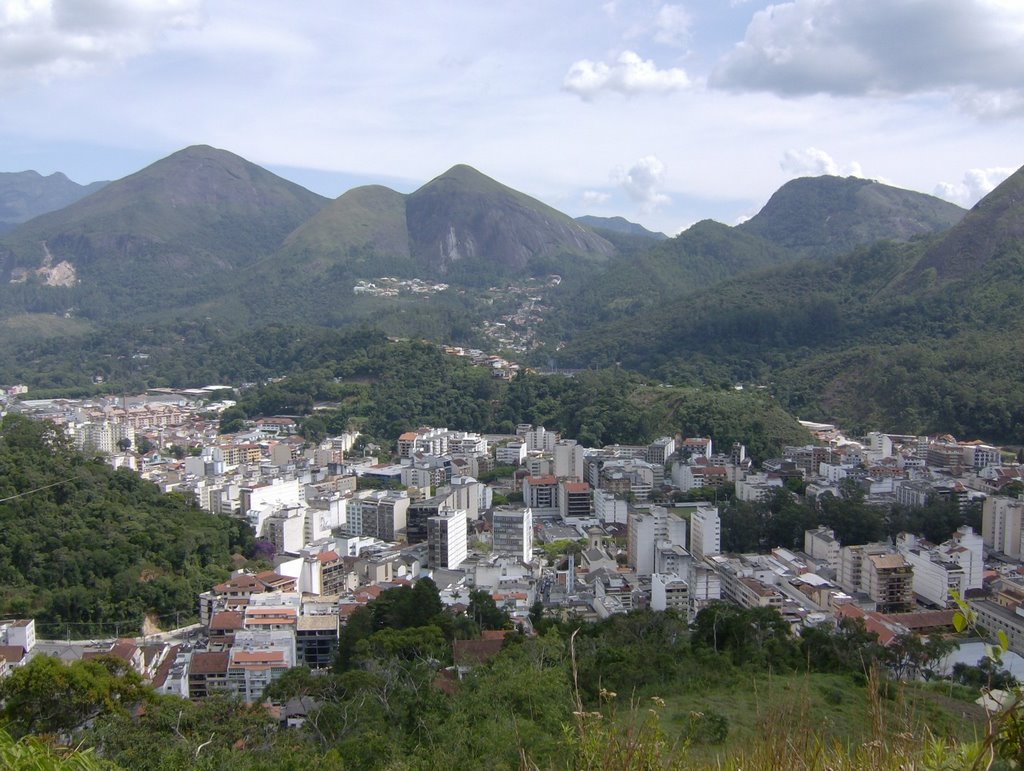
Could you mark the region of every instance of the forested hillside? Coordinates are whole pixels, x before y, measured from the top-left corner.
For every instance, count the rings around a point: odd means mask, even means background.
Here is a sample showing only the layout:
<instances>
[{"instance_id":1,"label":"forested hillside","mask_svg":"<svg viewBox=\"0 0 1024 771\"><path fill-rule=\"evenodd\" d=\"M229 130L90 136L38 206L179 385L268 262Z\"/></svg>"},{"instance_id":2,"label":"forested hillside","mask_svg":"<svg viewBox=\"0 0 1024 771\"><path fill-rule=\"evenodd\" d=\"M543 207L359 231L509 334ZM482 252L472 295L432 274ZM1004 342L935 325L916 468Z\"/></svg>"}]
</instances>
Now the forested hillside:
<instances>
[{"instance_id":1,"label":"forested hillside","mask_svg":"<svg viewBox=\"0 0 1024 771\"><path fill-rule=\"evenodd\" d=\"M130 470L114 470L100 459L92 459L73 450L64 434L51 424L8 414L0 424L0 527L4 535L0 548L0 612L6 616L35 616L40 637L85 637L96 634L139 634L144 614L151 614L172 627L176 617L184 622L194 613L196 593L229 576L231 555L248 553L253 537L247 524L201 511L175 495L165 495Z\"/></svg>"},{"instance_id":2,"label":"forested hillside","mask_svg":"<svg viewBox=\"0 0 1024 771\"><path fill-rule=\"evenodd\" d=\"M566 365L614 363L677 383L726 381L765 384L787 409L803 418L841 421L847 428L916 433L945 432L1003 442L1018 441L1024 426L1024 390L1016 374L1022 350L1019 309L1024 301L1024 241L1006 240L983 268L958 279L935 281L935 270L919 272L917 266L943 249L944 241L881 242L833 261L808 260L719 283L713 290L681 294L630 320L596 326L569 344L559 360ZM912 292L901 288L910 280L916 286ZM948 237L963 240L958 227Z\"/></svg>"}]
</instances>

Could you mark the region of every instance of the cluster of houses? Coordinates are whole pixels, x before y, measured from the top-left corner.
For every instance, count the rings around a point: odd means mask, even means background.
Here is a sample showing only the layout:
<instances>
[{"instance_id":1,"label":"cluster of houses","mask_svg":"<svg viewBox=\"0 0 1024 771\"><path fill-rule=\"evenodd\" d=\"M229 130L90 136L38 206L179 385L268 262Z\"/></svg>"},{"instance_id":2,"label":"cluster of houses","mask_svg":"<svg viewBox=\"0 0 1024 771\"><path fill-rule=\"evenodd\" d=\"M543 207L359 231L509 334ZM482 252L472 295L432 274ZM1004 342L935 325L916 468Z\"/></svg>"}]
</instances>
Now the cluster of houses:
<instances>
[{"instance_id":1,"label":"cluster of houses","mask_svg":"<svg viewBox=\"0 0 1024 771\"><path fill-rule=\"evenodd\" d=\"M401 279L393 277L382 277L372 281L368 280L359 280L353 287L353 294L380 297L396 297L402 295L411 295L428 296L448 290L449 285L445 283L430 282L419 279Z\"/></svg>"}]
</instances>

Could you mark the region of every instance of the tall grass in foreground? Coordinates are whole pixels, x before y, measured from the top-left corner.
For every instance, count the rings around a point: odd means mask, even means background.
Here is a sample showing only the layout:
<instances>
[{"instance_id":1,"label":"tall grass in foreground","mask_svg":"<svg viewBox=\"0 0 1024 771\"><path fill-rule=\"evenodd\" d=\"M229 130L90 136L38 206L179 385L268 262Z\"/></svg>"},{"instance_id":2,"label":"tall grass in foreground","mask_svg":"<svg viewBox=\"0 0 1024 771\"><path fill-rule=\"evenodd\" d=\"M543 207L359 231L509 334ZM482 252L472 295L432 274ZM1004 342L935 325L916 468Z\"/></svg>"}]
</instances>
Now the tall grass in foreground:
<instances>
[{"instance_id":1,"label":"tall grass in foreground","mask_svg":"<svg viewBox=\"0 0 1024 771\"><path fill-rule=\"evenodd\" d=\"M760 721L754 739L745 747L728 752L715 761L700 761L689 752L687 745L671 741L662 726L663 700L655 696L643 701L633 698L625 715L616 708L617 694L602 689L598 710L586 710L576 688L575 724L567 727L566 740L572 751L565 766L575 769L598 769L602 771L674 771L678 769L713 769L717 771L868 771L984 769L993 768L997 757L992 747L1007 717L997 715L991 722L987 736L976 742L937 739L926 727L915 732L914 727L922 725L911 704L904 697L902 684L886 680L875 669L869 672L865 706L871 735L865 742L844 742L826 737L820 730L819 716L810 713L807 698L795 700ZM536 768L524 754L521 768ZM701 713L692 713L691 720L701 720Z\"/></svg>"}]
</instances>

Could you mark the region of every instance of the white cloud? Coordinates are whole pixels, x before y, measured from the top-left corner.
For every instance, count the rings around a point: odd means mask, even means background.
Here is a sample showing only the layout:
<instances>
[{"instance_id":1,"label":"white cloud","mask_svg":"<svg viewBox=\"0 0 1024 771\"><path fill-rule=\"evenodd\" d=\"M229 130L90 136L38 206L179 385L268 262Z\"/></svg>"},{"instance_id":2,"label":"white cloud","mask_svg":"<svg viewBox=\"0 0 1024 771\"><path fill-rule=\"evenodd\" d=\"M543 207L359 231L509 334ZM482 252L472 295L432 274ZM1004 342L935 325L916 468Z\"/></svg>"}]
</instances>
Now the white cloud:
<instances>
[{"instance_id":1,"label":"white cloud","mask_svg":"<svg viewBox=\"0 0 1024 771\"><path fill-rule=\"evenodd\" d=\"M654 41L662 44L676 46L682 46L686 44L690 37L692 18L685 8L678 5L664 4L658 11L655 21Z\"/></svg>"},{"instance_id":2,"label":"white cloud","mask_svg":"<svg viewBox=\"0 0 1024 771\"><path fill-rule=\"evenodd\" d=\"M742 42L721 60L708 82L714 87L735 90L764 90L787 96L820 93L843 95L901 94L961 90L966 94L1000 90L1019 95L1024 79L1024 4L986 0L889 0L883 2L850 2L846 0L795 0L770 6L754 14Z\"/></svg>"},{"instance_id":3,"label":"white cloud","mask_svg":"<svg viewBox=\"0 0 1024 771\"><path fill-rule=\"evenodd\" d=\"M661 160L652 154L638 160L628 169L616 169L612 174L612 178L627 194L633 201L639 204L644 211L650 211L656 207L670 202L669 197L660 192L664 177L665 167Z\"/></svg>"},{"instance_id":4,"label":"white cloud","mask_svg":"<svg viewBox=\"0 0 1024 771\"><path fill-rule=\"evenodd\" d=\"M780 162L780 167L785 174L794 177L829 175L850 176L863 177L861 166L858 162L854 161L842 166L826 152L813 146L803 149L790 149L785 151Z\"/></svg>"},{"instance_id":5,"label":"white cloud","mask_svg":"<svg viewBox=\"0 0 1024 771\"><path fill-rule=\"evenodd\" d=\"M584 59L573 63L563 81L563 88L589 100L602 91L613 91L628 95L640 93L666 93L686 88L691 83L684 70L677 68L659 69L653 61L643 59L636 53L628 50L621 53L611 64Z\"/></svg>"},{"instance_id":6,"label":"white cloud","mask_svg":"<svg viewBox=\"0 0 1024 771\"><path fill-rule=\"evenodd\" d=\"M607 202L611 198L610 194L594 190L587 190L582 193L582 199L585 204L592 205L601 205Z\"/></svg>"},{"instance_id":7,"label":"white cloud","mask_svg":"<svg viewBox=\"0 0 1024 771\"><path fill-rule=\"evenodd\" d=\"M976 168L967 170L960 183L941 182L935 187L934 194L940 197L963 206L972 206L1012 174L1016 170L1008 167L993 167L991 168Z\"/></svg>"},{"instance_id":8,"label":"white cloud","mask_svg":"<svg viewBox=\"0 0 1024 771\"><path fill-rule=\"evenodd\" d=\"M105 63L122 61L148 51L167 30L197 27L202 21L202 0L6 0L0 7L0 72L30 73L46 78L81 72Z\"/></svg>"},{"instance_id":9,"label":"white cloud","mask_svg":"<svg viewBox=\"0 0 1024 771\"><path fill-rule=\"evenodd\" d=\"M983 90L966 88L954 91L954 99L958 107L965 112L982 119L997 119L1013 117L1024 115L1024 92L1008 90Z\"/></svg>"}]
</instances>

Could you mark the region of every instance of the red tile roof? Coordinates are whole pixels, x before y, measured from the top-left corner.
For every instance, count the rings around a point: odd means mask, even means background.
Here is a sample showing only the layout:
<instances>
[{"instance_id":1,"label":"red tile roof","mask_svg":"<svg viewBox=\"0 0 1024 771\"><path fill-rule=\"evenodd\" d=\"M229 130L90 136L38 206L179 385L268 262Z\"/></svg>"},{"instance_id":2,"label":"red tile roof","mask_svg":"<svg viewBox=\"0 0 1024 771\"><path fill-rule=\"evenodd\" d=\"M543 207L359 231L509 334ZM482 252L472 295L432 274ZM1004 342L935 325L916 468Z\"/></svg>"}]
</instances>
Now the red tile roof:
<instances>
[{"instance_id":1,"label":"red tile roof","mask_svg":"<svg viewBox=\"0 0 1024 771\"><path fill-rule=\"evenodd\" d=\"M506 636L510 633L510 630L483 630L481 633L481 639L488 640L504 640Z\"/></svg>"},{"instance_id":2,"label":"red tile roof","mask_svg":"<svg viewBox=\"0 0 1024 771\"><path fill-rule=\"evenodd\" d=\"M209 627L210 631L236 631L242 629L244 614L239 611L222 611L213 614Z\"/></svg>"},{"instance_id":3,"label":"red tile roof","mask_svg":"<svg viewBox=\"0 0 1024 771\"><path fill-rule=\"evenodd\" d=\"M129 639L118 639L107 653L129 663L140 650L134 641Z\"/></svg>"},{"instance_id":4,"label":"red tile roof","mask_svg":"<svg viewBox=\"0 0 1024 771\"><path fill-rule=\"evenodd\" d=\"M276 666L283 666L285 663L285 656L284 651L279 650L249 651L231 650L230 667L257 668L262 668Z\"/></svg>"},{"instance_id":5,"label":"red tile roof","mask_svg":"<svg viewBox=\"0 0 1024 771\"><path fill-rule=\"evenodd\" d=\"M0 646L0 657L11 663L18 663L25 657L26 653L25 649L20 646Z\"/></svg>"},{"instance_id":6,"label":"red tile roof","mask_svg":"<svg viewBox=\"0 0 1024 771\"><path fill-rule=\"evenodd\" d=\"M204 675L211 674L226 674L228 667L230 651L219 651L217 652L201 652L193 654L189 668L190 674Z\"/></svg>"}]
</instances>

